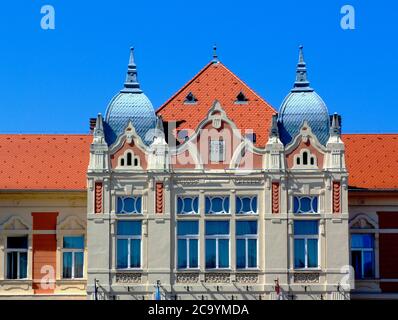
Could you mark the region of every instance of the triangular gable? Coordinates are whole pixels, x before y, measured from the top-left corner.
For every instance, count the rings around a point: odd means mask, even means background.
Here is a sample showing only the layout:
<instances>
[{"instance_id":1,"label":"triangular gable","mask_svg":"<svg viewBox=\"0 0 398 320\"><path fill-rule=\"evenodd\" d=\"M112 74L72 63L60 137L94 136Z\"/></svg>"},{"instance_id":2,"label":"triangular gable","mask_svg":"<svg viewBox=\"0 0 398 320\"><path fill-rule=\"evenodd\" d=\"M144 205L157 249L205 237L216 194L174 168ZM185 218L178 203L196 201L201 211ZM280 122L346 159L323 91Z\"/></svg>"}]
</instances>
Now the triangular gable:
<instances>
[{"instance_id":1,"label":"triangular gable","mask_svg":"<svg viewBox=\"0 0 398 320\"><path fill-rule=\"evenodd\" d=\"M204 67L201 71L158 109L157 114L162 116L164 120L169 122L176 121L180 122L178 129L196 129L200 122L206 118L208 111L215 100L218 100L225 110L227 115L236 125L240 129L252 129L256 134L257 140L255 146L265 146L268 139L268 134L271 123L272 115L276 113L274 109L226 67L221 62L211 62ZM240 92L244 92L245 96L248 100L245 104L235 102ZM186 98L191 92L197 100L194 104L190 103L186 103Z\"/></svg>"}]
</instances>

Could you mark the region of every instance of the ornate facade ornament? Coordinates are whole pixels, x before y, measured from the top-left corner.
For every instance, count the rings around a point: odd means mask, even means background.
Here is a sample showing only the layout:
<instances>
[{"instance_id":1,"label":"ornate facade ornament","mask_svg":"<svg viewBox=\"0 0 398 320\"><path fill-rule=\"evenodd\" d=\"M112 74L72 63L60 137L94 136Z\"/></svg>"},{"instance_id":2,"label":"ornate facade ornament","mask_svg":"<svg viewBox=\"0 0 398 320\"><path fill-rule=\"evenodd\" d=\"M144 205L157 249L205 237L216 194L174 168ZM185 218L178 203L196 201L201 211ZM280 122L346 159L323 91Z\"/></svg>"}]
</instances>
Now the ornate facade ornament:
<instances>
[{"instance_id":1,"label":"ornate facade ornament","mask_svg":"<svg viewBox=\"0 0 398 320\"><path fill-rule=\"evenodd\" d=\"M127 284L132 283L141 283L141 274L137 273L119 273L117 274L116 275L116 282L119 283Z\"/></svg>"},{"instance_id":2,"label":"ornate facade ornament","mask_svg":"<svg viewBox=\"0 0 398 320\"><path fill-rule=\"evenodd\" d=\"M261 185L262 183L263 182L259 179L235 179L235 184L242 185Z\"/></svg>"},{"instance_id":3,"label":"ornate facade ornament","mask_svg":"<svg viewBox=\"0 0 398 320\"><path fill-rule=\"evenodd\" d=\"M208 283L229 283L230 281L230 274L228 273L206 273L205 276L205 282Z\"/></svg>"},{"instance_id":4,"label":"ornate facade ornament","mask_svg":"<svg viewBox=\"0 0 398 320\"><path fill-rule=\"evenodd\" d=\"M177 274L176 278L176 282L179 283L197 283L199 280L199 274L197 273L179 273L181 274Z\"/></svg>"},{"instance_id":5,"label":"ornate facade ornament","mask_svg":"<svg viewBox=\"0 0 398 320\"><path fill-rule=\"evenodd\" d=\"M257 274L249 273L244 273L240 274L237 274L236 277L236 282L246 284L253 284L258 283L258 276Z\"/></svg>"},{"instance_id":6,"label":"ornate facade ornament","mask_svg":"<svg viewBox=\"0 0 398 320\"><path fill-rule=\"evenodd\" d=\"M297 283L319 283L319 279L320 275L319 273L295 273L294 276L294 282Z\"/></svg>"}]
</instances>

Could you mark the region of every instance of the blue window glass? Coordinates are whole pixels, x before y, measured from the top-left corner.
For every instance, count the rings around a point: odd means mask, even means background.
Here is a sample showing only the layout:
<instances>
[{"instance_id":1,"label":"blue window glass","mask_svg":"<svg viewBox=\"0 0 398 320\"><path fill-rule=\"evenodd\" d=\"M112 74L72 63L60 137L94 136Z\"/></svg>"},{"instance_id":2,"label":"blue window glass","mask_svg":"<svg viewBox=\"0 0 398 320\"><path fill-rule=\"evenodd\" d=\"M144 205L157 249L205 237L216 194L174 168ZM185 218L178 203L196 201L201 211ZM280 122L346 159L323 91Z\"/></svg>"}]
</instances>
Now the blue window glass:
<instances>
[{"instance_id":1,"label":"blue window glass","mask_svg":"<svg viewBox=\"0 0 398 320\"><path fill-rule=\"evenodd\" d=\"M20 237L7 237L7 248L10 249L27 249L28 247L28 238L27 236L24 236Z\"/></svg>"},{"instance_id":2,"label":"blue window glass","mask_svg":"<svg viewBox=\"0 0 398 320\"><path fill-rule=\"evenodd\" d=\"M257 221L237 221L236 226L236 234L237 236L244 235L257 235Z\"/></svg>"},{"instance_id":3,"label":"blue window glass","mask_svg":"<svg viewBox=\"0 0 398 320\"><path fill-rule=\"evenodd\" d=\"M228 268L229 266L229 240L227 239L220 239L218 240L219 244L218 252L219 258L219 268Z\"/></svg>"},{"instance_id":4,"label":"blue window glass","mask_svg":"<svg viewBox=\"0 0 398 320\"><path fill-rule=\"evenodd\" d=\"M130 235L134 236L135 235L141 235L141 221L119 221L117 224L117 235L127 236Z\"/></svg>"},{"instance_id":5,"label":"blue window glass","mask_svg":"<svg viewBox=\"0 0 398 320\"><path fill-rule=\"evenodd\" d=\"M135 197L118 197L117 200L117 213L120 214L141 214L142 212L142 198L141 196L137 196Z\"/></svg>"},{"instance_id":6,"label":"blue window glass","mask_svg":"<svg viewBox=\"0 0 398 320\"><path fill-rule=\"evenodd\" d=\"M294 221L294 234L297 235L318 235L319 231L318 230L318 221L314 220L307 220L305 221Z\"/></svg>"},{"instance_id":7,"label":"blue window glass","mask_svg":"<svg viewBox=\"0 0 398 320\"><path fill-rule=\"evenodd\" d=\"M229 221L206 221L206 235L229 235Z\"/></svg>"},{"instance_id":8,"label":"blue window glass","mask_svg":"<svg viewBox=\"0 0 398 320\"><path fill-rule=\"evenodd\" d=\"M178 260L177 258L178 264L178 268L187 268L188 263L187 258L187 240L185 239L179 239L178 242Z\"/></svg>"},{"instance_id":9,"label":"blue window glass","mask_svg":"<svg viewBox=\"0 0 398 320\"><path fill-rule=\"evenodd\" d=\"M197 197L178 197L177 200L177 214L198 214L199 212L199 198Z\"/></svg>"},{"instance_id":10,"label":"blue window glass","mask_svg":"<svg viewBox=\"0 0 398 320\"><path fill-rule=\"evenodd\" d=\"M308 262L308 267L310 268L314 268L318 267L318 239L309 239L307 240Z\"/></svg>"},{"instance_id":11,"label":"blue window glass","mask_svg":"<svg viewBox=\"0 0 398 320\"><path fill-rule=\"evenodd\" d=\"M65 236L63 239L63 248L78 249L84 249L84 236Z\"/></svg>"},{"instance_id":12,"label":"blue window glass","mask_svg":"<svg viewBox=\"0 0 398 320\"><path fill-rule=\"evenodd\" d=\"M305 268L305 240L303 239L295 239L294 244L294 262L295 268Z\"/></svg>"},{"instance_id":13,"label":"blue window glass","mask_svg":"<svg viewBox=\"0 0 398 320\"><path fill-rule=\"evenodd\" d=\"M217 264L216 263L216 240L214 239L206 239L205 246L206 244L206 268L216 268Z\"/></svg>"},{"instance_id":14,"label":"blue window glass","mask_svg":"<svg viewBox=\"0 0 398 320\"><path fill-rule=\"evenodd\" d=\"M252 197L246 196L240 196L236 197L236 213L239 214L256 214L257 212L257 196L250 196Z\"/></svg>"},{"instance_id":15,"label":"blue window glass","mask_svg":"<svg viewBox=\"0 0 398 320\"><path fill-rule=\"evenodd\" d=\"M72 252L64 252L63 255L63 278L67 278L68 279L72 278Z\"/></svg>"},{"instance_id":16,"label":"blue window glass","mask_svg":"<svg viewBox=\"0 0 398 320\"><path fill-rule=\"evenodd\" d=\"M177 226L177 234L178 238L177 245L177 262L178 268L198 268L198 243L199 225L199 221L178 221Z\"/></svg>"},{"instance_id":17,"label":"blue window glass","mask_svg":"<svg viewBox=\"0 0 398 320\"><path fill-rule=\"evenodd\" d=\"M229 196L206 196L205 201L205 213L208 214L229 214Z\"/></svg>"},{"instance_id":18,"label":"blue window glass","mask_svg":"<svg viewBox=\"0 0 398 320\"><path fill-rule=\"evenodd\" d=\"M139 239L131 239L130 248L130 268L138 268L140 267L141 255L141 240Z\"/></svg>"},{"instance_id":19,"label":"blue window glass","mask_svg":"<svg viewBox=\"0 0 398 320\"><path fill-rule=\"evenodd\" d=\"M84 253L82 252L77 252L75 253L74 262L74 278L83 278L83 274L84 258Z\"/></svg>"},{"instance_id":20,"label":"blue window glass","mask_svg":"<svg viewBox=\"0 0 398 320\"><path fill-rule=\"evenodd\" d=\"M245 239L239 239L237 240L236 249L236 260L237 268L242 269L246 267L246 243Z\"/></svg>"},{"instance_id":21,"label":"blue window glass","mask_svg":"<svg viewBox=\"0 0 398 320\"><path fill-rule=\"evenodd\" d=\"M293 200L293 207L294 213L318 213L318 197L316 196L310 196L312 197L306 196L295 196Z\"/></svg>"},{"instance_id":22,"label":"blue window glass","mask_svg":"<svg viewBox=\"0 0 398 320\"><path fill-rule=\"evenodd\" d=\"M198 221L179 221L177 225L177 235L181 236L184 235L198 235L199 231L199 225Z\"/></svg>"},{"instance_id":23,"label":"blue window glass","mask_svg":"<svg viewBox=\"0 0 398 320\"><path fill-rule=\"evenodd\" d=\"M351 237L351 262L355 271L355 276L357 279L374 278L375 274L375 269L374 246L374 234L352 234Z\"/></svg>"},{"instance_id":24,"label":"blue window glass","mask_svg":"<svg viewBox=\"0 0 398 320\"><path fill-rule=\"evenodd\" d=\"M124 268L128 268L128 240L126 239L118 239L117 242L117 268L124 269Z\"/></svg>"}]
</instances>

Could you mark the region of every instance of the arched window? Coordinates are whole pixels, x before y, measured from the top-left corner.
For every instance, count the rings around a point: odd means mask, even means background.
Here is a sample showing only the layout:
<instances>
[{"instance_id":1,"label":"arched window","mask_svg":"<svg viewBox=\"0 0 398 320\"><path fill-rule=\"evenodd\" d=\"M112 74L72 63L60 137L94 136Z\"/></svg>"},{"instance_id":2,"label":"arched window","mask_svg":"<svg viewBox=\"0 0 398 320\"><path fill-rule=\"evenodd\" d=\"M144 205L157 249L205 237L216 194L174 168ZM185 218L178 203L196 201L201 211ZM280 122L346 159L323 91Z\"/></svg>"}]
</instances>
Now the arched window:
<instances>
[{"instance_id":1,"label":"arched window","mask_svg":"<svg viewBox=\"0 0 398 320\"><path fill-rule=\"evenodd\" d=\"M127 166L131 166L132 164L132 156L131 152L128 152L127 155Z\"/></svg>"},{"instance_id":2,"label":"arched window","mask_svg":"<svg viewBox=\"0 0 398 320\"><path fill-rule=\"evenodd\" d=\"M139 161L138 157L135 157L134 160L134 165L135 167L139 166Z\"/></svg>"},{"instance_id":3,"label":"arched window","mask_svg":"<svg viewBox=\"0 0 398 320\"><path fill-rule=\"evenodd\" d=\"M304 148L301 152L295 155L293 164L295 168L300 168L304 169L309 168L316 168L317 166L317 160L316 155L312 154L309 150L305 149Z\"/></svg>"},{"instance_id":4,"label":"arched window","mask_svg":"<svg viewBox=\"0 0 398 320\"><path fill-rule=\"evenodd\" d=\"M303 156L303 165L307 165L308 163L308 153L307 152L303 152L302 158Z\"/></svg>"}]
</instances>

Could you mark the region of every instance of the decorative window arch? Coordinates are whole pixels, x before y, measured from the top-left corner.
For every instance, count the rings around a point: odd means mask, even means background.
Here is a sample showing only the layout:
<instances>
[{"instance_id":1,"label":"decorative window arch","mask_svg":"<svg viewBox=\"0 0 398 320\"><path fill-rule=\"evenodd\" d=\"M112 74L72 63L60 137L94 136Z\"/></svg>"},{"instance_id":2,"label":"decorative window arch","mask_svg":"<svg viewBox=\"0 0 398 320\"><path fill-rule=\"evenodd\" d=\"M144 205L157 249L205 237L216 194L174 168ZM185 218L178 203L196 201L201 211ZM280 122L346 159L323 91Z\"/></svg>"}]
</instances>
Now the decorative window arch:
<instances>
[{"instance_id":1,"label":"decorative window arch","mask_svg":"<svg viewBox=\"0 0 398 320\"><path fill-rule=\"evenodd\" d=\"M375 221L367 215L365 214L359 214L354 217L354 218L350 220L349 225L350 229L356 230L367 229L367 230L372 229L378 229L378 225L376 221Z\"/></svg>"},{"instance_id":2,"label":"decorative window arch","mask_svg":"<svg viewBox=\"0 0 398 320\"><path fill-rule=\"evenodd\" d=\"M129 149L125 151L124 154L119 157L118 162L118 168L120 169L124 168L128 169L135 168L141 168L141 164L139 156L135 155L133 151Z\"/></svg>"},{"instance_id":3,"label":"decorative window arch","mask_svg":"<svg viewBox=\"0 0 398 320\"><path fill-rule=\"evenodd\" d=\"M311 151L307 149L302 149L299 153L294 156L294 161L293 168L298 169L311 169L316 168L318 167L317 158L315 154L311 153Z\"/></svg>"}]
</instances>

